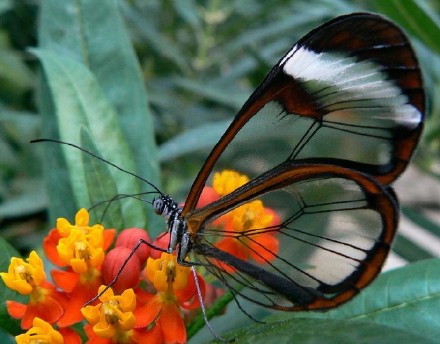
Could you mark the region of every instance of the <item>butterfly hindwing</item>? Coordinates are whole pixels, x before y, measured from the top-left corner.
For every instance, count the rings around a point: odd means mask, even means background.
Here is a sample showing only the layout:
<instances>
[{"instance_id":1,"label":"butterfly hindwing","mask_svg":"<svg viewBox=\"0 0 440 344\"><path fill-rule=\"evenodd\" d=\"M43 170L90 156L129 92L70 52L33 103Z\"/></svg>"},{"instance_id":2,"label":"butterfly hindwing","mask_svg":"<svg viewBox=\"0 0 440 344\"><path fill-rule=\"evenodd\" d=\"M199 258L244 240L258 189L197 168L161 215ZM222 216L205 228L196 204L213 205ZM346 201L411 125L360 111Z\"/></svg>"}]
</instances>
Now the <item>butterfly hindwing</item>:
<instances>
[{"instance_id":1,"label":"butterfly hindwing","mask_svg":"<svg viewBox=\"0 0 440 344\"><path fill-rule=\"evenodd\" d=\"M233 293L269 308L289 310L329 308L346 301L374 279L380 270L389 250L397 226L398 208L395 199L385 188L368 176L342 167L320 164L286 162L208 206L195 210L190 220L198 224L202 230L196 234L197 239L192 258L220 279ZM267 207L275 207L280 218L277 222L265 227L250 227L237 232L235 228L219 230L216 222L221 215L225 216L238 205L248 204L256 199L262 200ZM188 222L189 231L193 222Z\"/></svg>"}]
</instances>

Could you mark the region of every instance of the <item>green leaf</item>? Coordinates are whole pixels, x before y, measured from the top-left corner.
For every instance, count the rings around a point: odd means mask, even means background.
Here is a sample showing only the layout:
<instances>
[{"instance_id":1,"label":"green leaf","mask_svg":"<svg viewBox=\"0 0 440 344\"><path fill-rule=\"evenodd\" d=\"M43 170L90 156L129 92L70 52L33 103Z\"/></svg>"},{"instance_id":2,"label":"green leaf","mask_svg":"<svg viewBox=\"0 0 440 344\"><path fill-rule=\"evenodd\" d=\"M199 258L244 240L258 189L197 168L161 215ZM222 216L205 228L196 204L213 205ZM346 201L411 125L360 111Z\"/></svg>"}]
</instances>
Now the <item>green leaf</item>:
<instances>
[{"instance_id":1,"label":"green leaf","mask_svg":"<svg viewBox=\"0 0 440 344\"><path fill-rule=\"evenodd\" d=\"M412 264L402 268L391 271L380 276L374 284L363 292L351 303L334 311L336 317L355 319L363 321L371 321L407 331L431 339L439 338L440 320L438 311L440 307L440 259L431 259Z\"/></svg>"},{"instance_id":2,"label":"green leaf","mask_svg":"<svg viewBox=\"0 0 440 344\"><path fill-rule=\"evenodd\" d=\"M159 152L160 162L168 161L189 153L213 147L227 128L230 123L230 120L202 125L190 130L185 131L181 134L174 137L159 147Z\"/></svg>"},{"instance_id":3,"label":"green leaf","mask_svg":"<svg viewBox=\"0 0 440 344\"><path fill-rule=\"evenodd\" d=\"M219 104L238 109L242 106L246 99L247 94L243 93L239 93L235 90L230 90L214 86L206 85L206 82L194 81L186 79L180 78L176 78L175 81L176 85L195 94L202 96L205 100L211 100Z\"/></svg>"},{"instance_id":4,"label":"green leaf","mask_svg":"<svg viewBox=\"0 0 440 344\"><path fill-rule=\"evenodd\" d=\"M54 108L58 118L60 140L71 143L80 142L80 128L87 128L90 132L90 136L98 151L99 156L129 171L136 171L129 146L126 142L118 121L116 112L103 93L93 75L82 65L73 60L46 50L32 50L39 58L42 64L54 104ZM85 153L67 146L62 146L69 172L70 180L78 207L85 207L93 205L90 201L89 188L95 185L88 184L84 172L84 164L82 157ZM145 213L143 204L132 200L123 203L122 207L125 221L140 227L145 226ZM139 182L131 176L116 169L110 169L112 177L116 182L119 193L123 194L140 192ZM67 195L59 195L63 198Z\"/></svg>"},{"instance_id":5,"label":"green leaf","mask_svg":"<svg viewBox=\"0 0 440 344\"><path fill-rule=\"evenodd\" d=\"M1 329L0 330L0 342L3 344L12 344L16 343L15 338L10 334L8 332Z\"/></svg>"},{"instance_id":6,"label":"green leaf","mask_svg":"<svg viewBox=\"0 0 440 344\"><path fill-rule=\"evenodd\" d=\"M440 306L440 283L438 277L440 273L440 259L431 259L412 264L383 274L369 287L363 290L354 300L333 310L323 313L319 312L277 313L266 318L267 324L254 326L243 330L236 331L234 335L239 339L238 343L259 343L260 338L262 343L276 337L288 342L287 339L310 343L318 342L331 343L351 342L370 343L401 343L433 343L438 341L440 322L438 315L438 310Z\"/></svg>"},{"instance_id":7,"label":"green leaf","mask_svg":"<svg viewBox=\"0 0 440 344\"><path fill-rule=\"evenodd\" d=\"M132 25L136 27L143 39L143 43L148 45L149 49L157 51L163 61L173 66L175 65L183 71L189 70L189 67L187 57L176 42L172 40L164 34L163 30L158 30L158 28L154 26L153 20L145 21L145 15L140 14L137 8L126 8L129 13L128 17L132 19Z\"/></svg>"},{"instance_id":8,"label":"green leaf","mask_svg":"<svg viewBox=\"0 0 440 344\"><path fill-rule=\"evenodd\" d=\"M404 27L408 32L417 37L433 50L440 52L440 22L438 17L435 17L433 9L428 8L427 4L424 5L420 2L412 0L389 0L385 1L381 0L375 0L375 5L380 11L388 16L388 17Z\"/></svg>"},{"instance_id":9,"label":"green leaf","mask_svg":"<svg viewBox=\"0 0 440 344\"><path fill-rule=\"evenodd\" d=\"M122 166L158 185L159 184L157 155L155 146L153 124L142 79L142 74L131 43L119 13L117 1L69 0L64 1L50 0L42 1L39 36L40 46L47 50L55 53L60 57L74 60L88 69L95 79L106 99L117 113L118 126L125 135L123 142L128 145L136 165ZM55 115L50 103L46 100L48 95L43 86L42 99L42 111L45 116L45 135L50 138L58 138ZM147 209L149 219L156 224L161 220L153 215L152 209ZM63 162L59 160L54 163L56 167L63 166ZM113 162L117 160L112 156L108 156L109 160ZM61 186L61 191L65 191L69 186ZM136 189L124 192L136 193ZM127 151L124 146L121 151ZM107 135L112 136L110 130Z\"/></svg>"},{"instance_id":10,"label":"green leaf","mask_svg":"<svg viewBox=\"0 0 440 344\"><path fill-rule=\"evenodd\" d=\"M342 344L361 343L372 343L376 344L383 343L406 343L410 344L415 343L435 343L435 342L422 337L417 336L404 330L394 329L383 325L371 323L340 320L326 319L297 318L297 319L255 325L244 330L240 330L231 335L226 336L229 339L235 338L234 343L240 344L243 343L261 344L274 343L280 344L297 343L315 343L319 344L328 343Z\"/></svg>"},{"instance_id":11,"label":"green leaf","mask_svg":"<svg viewBox=\"0 0 440 344\"><path fill-rule=\"evenodd\" d=\"M414 262L425 259L433 258L434 256L429 252L409 239L402 235L398 234L393 245L393 251L402 258L409 262Z\"/></svg>"},{"instance_id":12,"label":"green leaf","mask_svg":"<svg viewBox=\"0 0 440 344\"><path fill-rule=\"evenodd\" d=\"M22 331L19 325L20 321L12 318L8 313L6 307L6 300L13 300L19 302L24 302L24 298L16 292L6 287L2 280L0 283L0 328L11 334L16 335L22 332ZM0 236L0 250L2 253L0 256L0 272L7 272L11 257L20 257L20 254L6 241ZM9 338L9 336L0 332L0 342L3 343L3 339Z\"/></svg>"},{"instance_id":13,"label":"green leaf","mask_svg":"<svg viewBox=\"0 0 440 344\"><path fill-rule=\"evenodd\" d=\"M194 31L198 32L201 31L202 21L200 14L197 10L197 5L194 0L181 0L179 1L174 1L173 4L178 15L184 19L188 24L192 26Z\"/></svg>"},{"instance_id":14,"label":"green leaf","mask_svg":"<svg viewBox=\"0 0 440 344\"><path fill-rule=\"evenodd\" d=\"M2 99L11 101L15 99L19 100L22 95L32 87L32 73L22 60L22 56L15 51L3 47L0 50L0 94L2 94Z\"/></svg>"},{"instance_id":15,"label":"green leaf","mask_svg":"<svg viewBox=\"0 0 440 344\"><path fill-rule=\"evenodd\" d=\"M72 217L78 209L77 203L73 195L72 185L70 184L70 180L63 151L60 145L52 145L41 147L44 152L42 162L44 173L44 178L46 186L46 191L48 195L49 215L49 223L54 224L58 217ZM42 120L42 133L43 137L48 138L59 139L58 126L58 121L55 108L54 101L51 96L51 92L47 81L44 75L39 81L40 93L40 109Z\"/></svg>"},{"instance_id":16,"label":"green leaf","mask_svg":"<svg viewBox=\"0 0 440 344\"><path fill-rule=\"evenodd\" d=\"M1 0L0 3L0 14L2 14L6 12L11 10L13 8L13 4L12 0Z\"/></svg>"},{"instance_id":17,"label":"green leaf","mask_svg":"<svg viewBox=\"0 0 440 344\"><path fill-rule=\"evenodd\" d=\"M96 219L100 223L111 223L111 227L116 228L125 228L129 225L125 225L120 202L106 202L106 200L111 200L117 193L117 188L116 181L112 176L109 169L113 167L103 163L94 157L84 153L82 156L84 163L83 163L86 182L88 186L88 191L91 204L97 205L93 208ZM93 152L97 155L97 149L92 140L87 130L83 128L81 131L81 136L80 141L82 147L86 147L88 151ZM101 206L100 202L105 202Z\"/></svg>"},{"instance_id":18,"label":"green leaf","mask_svg":"<svg viewBox=\"0 0 440 344\"><path fill-rule=\"evenodd\" d=\"M440 225L431 220L421 212L417 210L407 206L402 206L401 208L403 214L419 226L427 230L433 234L439 237L440 237Z\"/></svg>"},{"instance_id":19,"label":"green leaf","mask_svg":"<svg viewBox=\"0 0 440 344\"><path fill-rule=\"evenodd\" d=\"M440 259L429 259L387 272L379 276L373 284L362 291L358 296L348 303L326 313L296 313L293 317L310 317L352 320L363 322L371 322L406 331L418 336L435 341L439 334L440 320L438 311L440 307L440 283L439 279L440 271ZM273 319L279 319L276 315Z\"/></svg>"},{"instance_id":20,"label":"green leaf","mask_svg":"<svg viewBox=\"0 0 440 344\"><path fill-rule=\"evenodd\" d=\"M27 184L26 193L15 195L9 198L5 199L0 204L0 217L4 218L10 216L19 216L23 214L31 214L39 211L43 211L47 204L47 200L44 193L44 189L42 184L40 180L36 179L29 179L22 181L22 184Z\"/></svg>"},{"instance_id":21,"label":"green leaf","mask_svg":"<svg viewBox=\"0 0 440 344\"><path fill-rule=\"evenodd\" d=\"M208 320L209 320L218 315L222 313L229 303L234 300L234 295L228 290L215 301L206 311L206 316ZM205 320L202 313L200 312L187 326L187 337L190 338L195 334L202 328L205 326Z\"/></svg>"}]
</instances>

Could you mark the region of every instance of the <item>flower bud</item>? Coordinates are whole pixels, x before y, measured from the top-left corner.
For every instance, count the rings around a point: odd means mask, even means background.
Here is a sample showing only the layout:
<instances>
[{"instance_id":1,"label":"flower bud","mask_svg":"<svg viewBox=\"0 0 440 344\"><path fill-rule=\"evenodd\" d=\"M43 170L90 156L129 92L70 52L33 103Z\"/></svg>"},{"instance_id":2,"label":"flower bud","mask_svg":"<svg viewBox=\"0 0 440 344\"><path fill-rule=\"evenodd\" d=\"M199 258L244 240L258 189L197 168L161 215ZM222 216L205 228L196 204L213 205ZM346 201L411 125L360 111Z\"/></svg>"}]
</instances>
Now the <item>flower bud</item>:
<instances>
[{"instance_id":1,"label":"flower bud","mask_svg":"<svg viewBox=\"0 0 440 344\"><path fill-rule=\"evenodd\" d=\"M138 228L129 228L120 232L118 236L115 244L115 248L118 247L124 247L131 250L138 244L139 240L142 239L147 242L150 242L150 238L148 234L145 230ZM135 252L137 258L142 266L146 261L149 256L150 252L150 247L145 244L141 244Z\"/></svg>"},{"instance_id":2,"label":"flower bud","mask_svg":"<svg viewBox=\"0 0 440 344\"><path fill-rule=\"evenodd\" d=\"M108 252L103 262L101 271L104 281L107 285L116 277L119 272L121 267L125 262L131 253L133 251L125 247L116 247ZM117 278L116 283L112 287L118 294L129 288L136 288L140 281L141 265L137 257L133 256L128 261L124 268Z\"/></svg>"}]
</instances>

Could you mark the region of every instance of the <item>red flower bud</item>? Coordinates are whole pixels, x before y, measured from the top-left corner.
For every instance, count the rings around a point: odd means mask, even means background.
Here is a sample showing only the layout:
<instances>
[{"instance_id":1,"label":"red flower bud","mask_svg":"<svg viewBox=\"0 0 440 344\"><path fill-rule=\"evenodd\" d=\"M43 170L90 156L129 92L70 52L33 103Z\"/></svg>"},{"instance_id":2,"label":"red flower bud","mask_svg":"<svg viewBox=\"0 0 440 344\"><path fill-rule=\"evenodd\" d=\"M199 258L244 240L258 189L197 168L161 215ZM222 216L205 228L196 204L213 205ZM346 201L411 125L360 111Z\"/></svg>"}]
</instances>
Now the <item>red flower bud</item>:
<instances>
[{"instance_id":1,"label":"red flower bud","mask_svg":"<svg viewBox=\"0 0 440 344\"><path fill-rule=\"evenodd\" d=\"M115 278L124 262L126 261L132 250L125 247L116 247L108 252L103 262L101 270L104 281L107 285ZM125 289L134 288L139 284L141 271L141 265L137 257L133 256L128 261L126 265L118 277L116 283L111 288L117 293L122 293Z\"/></svg>"},{"instance_id":2,"label":"red flower bud","mask_svg":"<svg viewBox=\"0 0 440 344\"><path fill-rule=\"evenodd\" d=\"M132 250L136 245L141 238L145 241L150 242L150 238L148 234L145 230L138 228L129 228L120 232L118 236L115 244L115 248L118 247L124 247ZM149 256L150 252L150 247L142 243L136 251L135 254L139 261L142 266L146 261Z\"/></svg>"}]
</instances>

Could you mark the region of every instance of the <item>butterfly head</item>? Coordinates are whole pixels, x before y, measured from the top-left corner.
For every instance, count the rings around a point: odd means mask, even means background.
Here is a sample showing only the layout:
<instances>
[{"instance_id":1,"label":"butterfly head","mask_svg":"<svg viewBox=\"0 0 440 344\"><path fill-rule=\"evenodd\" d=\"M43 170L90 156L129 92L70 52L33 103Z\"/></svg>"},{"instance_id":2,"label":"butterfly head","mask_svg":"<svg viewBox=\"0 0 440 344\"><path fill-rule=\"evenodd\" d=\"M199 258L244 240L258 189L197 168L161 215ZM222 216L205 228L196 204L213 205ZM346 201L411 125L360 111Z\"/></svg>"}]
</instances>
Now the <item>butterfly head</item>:
<instances>
[{"instance_id":1,"label":"butterfly head","mask_svg":"<svg viewBox=\"0 0 440 344\"><path fill-rule=\"evenodd\" d=\"M166 220L175 212L179 209L179 207L177 203L168 195L164 195L156 199L155 197L153 200L153 208L156 214L163 216Z\"/></svg>"},{"instance_id":2,"label":"butterfly head","mask_svg":"<svg viewBox=\"0 0 440 344\"><path fill-rule=\"evenodd\" d=\"M159 198L153 200L153 207L155 212L163 217L167 223L168 231L170 234L170 241L168 247L168 253L174 252L179 243L180 247L178 255L180 259L178 260L183 260L190 249L191 246L189 234L187 232L187 228L185 220L182 218L181 214L182 208L168 195L164 195Z\"/></svg>"}]
</instances>

